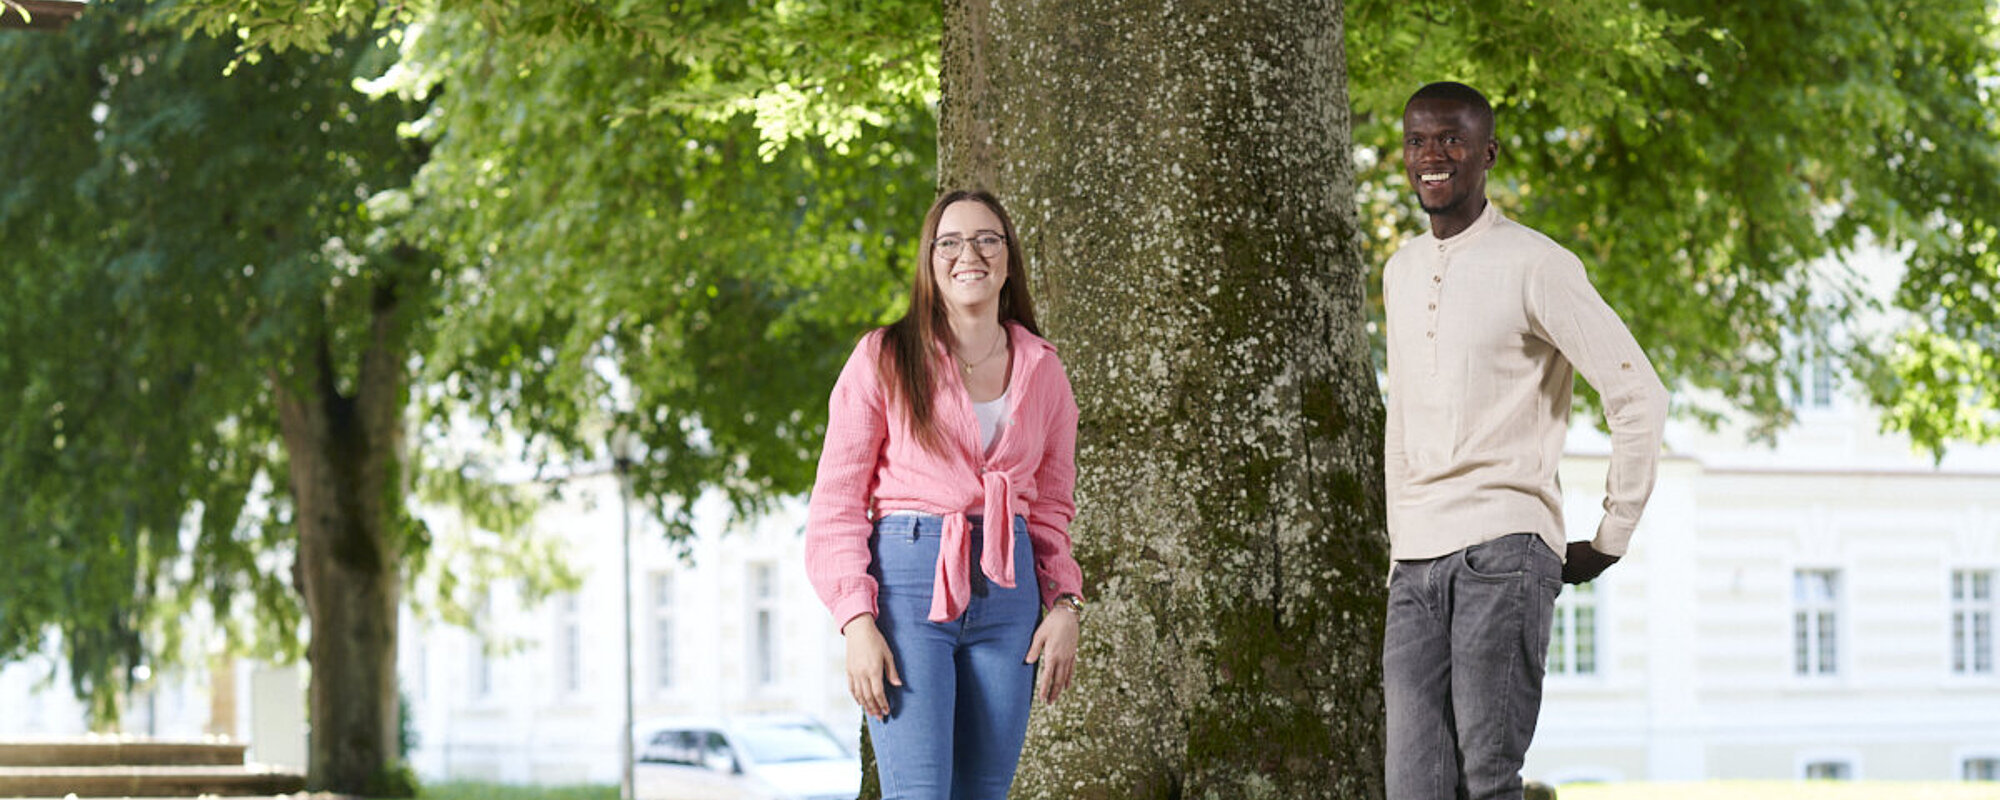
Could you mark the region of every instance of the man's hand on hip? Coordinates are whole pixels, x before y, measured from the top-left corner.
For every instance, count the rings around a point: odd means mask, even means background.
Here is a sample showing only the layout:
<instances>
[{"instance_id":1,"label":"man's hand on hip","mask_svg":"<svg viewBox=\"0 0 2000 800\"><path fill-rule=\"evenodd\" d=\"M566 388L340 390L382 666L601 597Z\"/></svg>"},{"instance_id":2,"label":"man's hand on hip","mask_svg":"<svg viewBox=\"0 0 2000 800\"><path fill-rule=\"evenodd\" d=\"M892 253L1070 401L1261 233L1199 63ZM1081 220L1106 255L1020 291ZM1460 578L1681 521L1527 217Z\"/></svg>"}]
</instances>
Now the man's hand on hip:
<instances>
[{"instance_id":1,"label":"man's hand on hip","mask_svg":"<svg viewBox=\"0 0 2000 800\"><path fill-rule=\"evenodd\" d=\"M1586 583L1598 577L1609 567L1621 559L1617 556L1608 555L1596 550L1589 541L1572 541L1567 544L1566 555L1562 570L1562 582L1569 584L1579 584Z\"/></svg>"}]
</instances>

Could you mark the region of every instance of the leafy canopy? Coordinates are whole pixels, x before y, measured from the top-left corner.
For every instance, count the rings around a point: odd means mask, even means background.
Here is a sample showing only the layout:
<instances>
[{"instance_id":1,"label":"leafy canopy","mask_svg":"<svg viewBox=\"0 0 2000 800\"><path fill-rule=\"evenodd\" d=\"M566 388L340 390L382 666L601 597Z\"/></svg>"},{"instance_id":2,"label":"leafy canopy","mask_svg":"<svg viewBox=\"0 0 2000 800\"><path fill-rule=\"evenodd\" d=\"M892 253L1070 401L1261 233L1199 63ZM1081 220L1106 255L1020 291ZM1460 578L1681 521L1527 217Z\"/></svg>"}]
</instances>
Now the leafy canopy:
<instances>
[{"instance_id":1,"label":"leafy canopy","mask_svg":"<svg viewBox=\"0 0 2000 800\"><path fill-rule=\"evenodd\" d=\"M1886 421L1937 453L1951 440L1987 441L2000 434L2000 334L1994 318L1996 186L1996 8L1986 0L1851 0L1748 5L1707 0L1508 2L1500 0L1355 1L1346 3L1350 83L1372 266L1422 222L1398 173L1395 132L1403 99L1423 81L1457 78L1483 88L1499 104L1503 155L1493 186L1509 211L1578 251L1669 378L1687 388L1682 410L1712 421L1739 409L1765 434L1787 423L1812 363L1832 359L1857 379ZM344 3L301 16L278 0L204 0L188 16L211 30L237 29L246 51L317 45L333 30L393 30L395 22L441 11L462 12L493 36L544 49L586 40L683 66L694 80L631 101L633 109L685 111L708 118L751 112L767 150L800 141L843 143L856 120L879 123L909 114L925 115L936 90L936 5L916 2L618 3L582 9L525 0L435 0L430 4ZM1894 292L1870 291L1857 266L1884 249L1909 263Z\"/></svg>"},{"instance_id":2,"label":"leafy canopy","mask_svg":"<svg viewBox=\"0 0 2000 800\"><path fill-rule=\"evenodd\" d=\"M1537 3L1424 3L1414 25L1397 4L1367 0L1349 5L1355 35L1401 27L1376 46L1352 41L1358 141L1372 157L1364 208L1375 217L1377 260L1421 222L1401 188L1396 132L1403 100L1424 80L1459 79L1483 88L1496 103L1502 154L1492 182L1506 210L1576 250L1669 381L1698 391L1682 394L1680 408L1712 420L1733 406L1746 412L1765 434L1788 422L1814 360L1828 359L1853 376L1892 427L1937 454L1952 440L1983 442L2000 435L2000 331L1993 302L2000 275L1993 220L2000 217L2000 107L1996 105L1996 8L1986 0L1730 3L1711 0ZM1885 249L1909 263L1892 293L1871 289L1864 264Z\"/></svg>"},{"instance_id":3,"label":"leafy canopy","mask_svg":"<svg viewBox=\"0 0 2000 800\"><path fill-rule=\"evenodd\" d=\"M271 59L221 81L232 48L159 26L157 12L133 1L98 3L60 35L0 36L0 173L9 177L0 194L0 341L0 420L0 541L15 563L0 573L0 659L40 651L48 627L60 633L73 680L101 717L115 716L114 696L134 667L174 660L183 615L196 598L206 601L220 625L291 655L300 611L282 580L292 551L285 465L271 403L274 384L300 380L295 367L321 353L349 353L367 319L372 286L400 279L420 301L428 272L412 262L382 257L390 242L368 201L408 181L416 161L395 131L412 113L402 102L373 102L351 89L352 79L387 64L367 43L330 42L324 51ZM263 636L240 631L241 598L252 600Z\"/></svg>"},{"instance_id":4,"label":"leafy canopy","mask_svg":"<svg viewBox=\"0 0 2000 800\"><path fill-rule=\"evenodd\" d=\"M527 520L526 500L468 429L558 477L600 463L612 429L633 433L635 491L682 534L693 496L718 487L742 508L804 489L823 425L825 392L856 333L893 307L932 179L933 125L919 106L844 118L833 108L811 138L772 139L753 115L700 105L691 97L728 98L735 68L661 60L609 36L496 37L469 12L447 10L371 44L334 38L248 60L231 44L164 25L191 5L101 4L65 36L0 40L11 70L0 84L0 159L14 180L0 196L0 233L10 294L0 308L0 376L18 387L0 460L7 482L8 536L24 567L0 578L0 659L36 652L52 627L104 717L130 666L171 660L180 615L204 599L229 623L233 597L251 593L260 629L234 634L296 655L299 606L285 583L296 548L271 390L292 384L302 363L332 362L350 387L375 293L389 285L405 295L414 436L406 472L421 498L458 504L478 527L505 533ZM423 601L464 622L478 576L520 568L550 579L542 548L482 538L456 553L405 519L411 574L439 591Z\"/></svg>"},{"instance_id":5,"label":"leafy canopy","mask_svg":"<svg viewBox=\"0 0 2000 800\"><path fill-rule=\"evenodd\" d=\"M426 418L440 421L469 410L519 439L516 455L544 465L604 454L613 430L636 437L635 489L663 519L685 534L691 497L717 487L744 509L807 488L825 416L824 395L859 330L882 322L902 290L917 225L930 199L933 127L927 113L898 105L881 125L861 123L837 135L774 141L753 114L676 112L661 103L689 86L712 86L710 74L587 37L561 43L498 37L469 14L444 13L406 31L399 67L370 88L428 101L428 112L410 130L432 149L413 189L409 229L466 279L453 282L441 302L456 312L442 320L422 368Z\"/></svg>"}]
</instances>

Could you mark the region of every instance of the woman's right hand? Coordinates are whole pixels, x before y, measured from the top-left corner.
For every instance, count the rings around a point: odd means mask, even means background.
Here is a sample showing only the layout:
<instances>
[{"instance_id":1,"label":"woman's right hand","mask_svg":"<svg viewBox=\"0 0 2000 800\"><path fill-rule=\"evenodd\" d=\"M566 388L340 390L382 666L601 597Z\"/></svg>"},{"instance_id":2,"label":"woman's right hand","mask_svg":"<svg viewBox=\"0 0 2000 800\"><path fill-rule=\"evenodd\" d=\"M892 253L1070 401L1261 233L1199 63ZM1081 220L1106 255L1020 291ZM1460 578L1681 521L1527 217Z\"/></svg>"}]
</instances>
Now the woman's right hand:
<instances>
[{"instance_id":1,"label":"woman's right hand","mask_svg":"<svg viewBox=\"0 0 2000 800\"><path fill-rule=\"evenodd\" d=\"M903 685L895 667L893 655L876 625L874 615L862 614L847 622L842 631L846 641L846 666L851 695L867 715L886 721L890 708L884 683L885 675L888 683L899 687Z\"/></svg>"}]
</instances>

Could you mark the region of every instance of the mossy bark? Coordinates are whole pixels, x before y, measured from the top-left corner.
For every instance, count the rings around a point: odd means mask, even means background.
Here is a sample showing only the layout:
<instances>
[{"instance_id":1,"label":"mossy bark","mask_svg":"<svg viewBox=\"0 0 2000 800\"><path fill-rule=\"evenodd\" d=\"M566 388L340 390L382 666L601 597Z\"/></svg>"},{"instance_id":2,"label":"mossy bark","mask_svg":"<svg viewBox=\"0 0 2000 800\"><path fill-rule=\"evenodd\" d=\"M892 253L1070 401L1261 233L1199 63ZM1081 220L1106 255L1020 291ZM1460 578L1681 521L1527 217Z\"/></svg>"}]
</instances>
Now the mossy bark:
<instances>
[{"instance_id":1,"label":"mossy bark","mask_svg":"<svg viewBox=\"0 0 2000 800\"><path fill-rule=\"evenodd\" d=\"M939 175L943 187L987 186L1007 203L1019 227L1044 329L1061 349L1080 403L1078 516L1072 530L1090 598L1076 688L1055 707L1037 709L1013 796L1031 798L1370 798L1382 796L1382 714L1379 661L1387 559L1380 458L1382 406L1369 354L1351 160L1340 2L1041 0L946 0Z\"/></svg>"},{"instance_id":2,"label":"mossy bark","mask_svg":"<svg viewBox=\"0 0 2000 800\"><path fill-rule=\"evenodd\" d=\"M881 800L882 796L879 774L876 768L871 734L864 718L860 724L859 757L863 765L863 775L861 784L856 800Z\"/></svg>"}]
</instances>

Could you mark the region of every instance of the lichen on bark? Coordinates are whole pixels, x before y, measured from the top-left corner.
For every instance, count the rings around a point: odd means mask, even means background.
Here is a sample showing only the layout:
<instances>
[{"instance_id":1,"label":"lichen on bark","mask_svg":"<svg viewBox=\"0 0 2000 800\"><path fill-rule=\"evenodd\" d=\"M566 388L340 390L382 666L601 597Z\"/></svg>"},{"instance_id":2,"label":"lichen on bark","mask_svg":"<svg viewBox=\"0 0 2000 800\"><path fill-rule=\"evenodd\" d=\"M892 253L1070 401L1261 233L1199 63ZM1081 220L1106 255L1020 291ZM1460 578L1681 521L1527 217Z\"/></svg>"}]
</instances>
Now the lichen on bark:
<instances>
[{"instance_id":1,"label":"lichen on bark","mask_svg":"<svg viewBox=\"0 0 2000 800\"><path fill-rule=\"evenodd\" d=\"M1382 763L1378 657L1387 559L1380 466L1381 404L1368 354L1349 142L1341 4L1334 2L1001 2L946 2L940 136L940 184L992 188L1010 207L1022 237L1044 329L1061 349L1080 404L1078 516L1071 530L1091 598L1076 687L1057 707L1037 707L1014 796L1035 798L1380 797Z\"/></svg>"}]
</instances>

